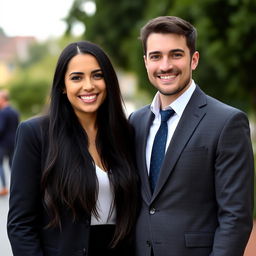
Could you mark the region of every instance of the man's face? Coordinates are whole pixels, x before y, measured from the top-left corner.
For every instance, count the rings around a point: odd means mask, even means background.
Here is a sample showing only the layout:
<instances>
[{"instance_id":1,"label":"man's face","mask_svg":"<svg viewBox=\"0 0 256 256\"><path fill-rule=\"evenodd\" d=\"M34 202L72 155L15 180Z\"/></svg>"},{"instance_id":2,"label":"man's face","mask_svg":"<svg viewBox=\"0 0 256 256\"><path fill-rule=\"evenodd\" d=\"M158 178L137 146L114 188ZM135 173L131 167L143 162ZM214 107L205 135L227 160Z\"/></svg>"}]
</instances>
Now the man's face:
<instances>
[{"instance_id":1,"label":"man's face","mask_svg":"<svg viewBox=\"0 0 256 256\"><path fill-rule=\"evenodd\" d=\"M164 107L168 105L181 95L189 86L191 82L192 76L192 72L197 66L199 58L199 53L195 52L191 58L190 51L186 44L186 40L184 36L173 34L151 33L147 40L147 51L146 56L144 56L145 65L147 70L149 80L153 85L160 93L160 96L162 107Z\"/></svg>"}]
</instances>

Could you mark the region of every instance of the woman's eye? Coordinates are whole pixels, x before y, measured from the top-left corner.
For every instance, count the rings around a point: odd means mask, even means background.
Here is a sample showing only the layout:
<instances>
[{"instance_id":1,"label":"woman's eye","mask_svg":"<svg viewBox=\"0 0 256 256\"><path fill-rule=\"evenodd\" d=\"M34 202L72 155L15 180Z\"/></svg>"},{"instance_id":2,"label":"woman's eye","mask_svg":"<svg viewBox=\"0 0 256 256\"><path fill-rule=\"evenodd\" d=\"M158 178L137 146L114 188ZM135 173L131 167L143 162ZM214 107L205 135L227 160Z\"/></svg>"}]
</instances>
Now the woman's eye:
<instances>
[{"instance_id":1,"label":"woman's eye","mask_svg":"<svg viewBox=\"0 0 256 256\"><path fill-rule=\"evenodd\" d=\"M98 80L103 78L103 76L104 78L103 73L94 73L93 76L93 78Z\"/></svg>"},{"instance_id":2,"label":"woman's eye","mask_svg":"<svg viewBox=\"0 0 256 256\"><path fill-rule=\"evenodd\" d=\"M82 80L81 79L81 77L79 76L73 76L72 75L71 80L76 81Z\"/></svg>"}]
</instances>

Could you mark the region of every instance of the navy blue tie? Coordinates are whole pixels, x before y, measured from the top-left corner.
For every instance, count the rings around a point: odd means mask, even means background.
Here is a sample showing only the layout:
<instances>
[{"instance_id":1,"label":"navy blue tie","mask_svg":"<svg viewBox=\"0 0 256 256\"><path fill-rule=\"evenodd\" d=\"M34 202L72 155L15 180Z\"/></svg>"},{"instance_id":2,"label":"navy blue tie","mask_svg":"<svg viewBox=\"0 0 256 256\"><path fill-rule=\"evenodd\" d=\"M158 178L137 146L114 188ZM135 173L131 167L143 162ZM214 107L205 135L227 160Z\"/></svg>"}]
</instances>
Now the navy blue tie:
<instances>
[{"instance_id":1,"label":"navy blue tie","mask_svg":"<svg viewBox=\"0 0 256 256\"><path fill-rule=\"evenodd\" d=\"M153 145L152 149L150 165L150 168L149 179L152 193L154 191L155 187L159 174L165 154L166 143L168 131L167 122L170 117L174 114L174 112L171 108L167 110L160 110L161 120L161 124L156 134Z\"/></svg>"}]
</instances>

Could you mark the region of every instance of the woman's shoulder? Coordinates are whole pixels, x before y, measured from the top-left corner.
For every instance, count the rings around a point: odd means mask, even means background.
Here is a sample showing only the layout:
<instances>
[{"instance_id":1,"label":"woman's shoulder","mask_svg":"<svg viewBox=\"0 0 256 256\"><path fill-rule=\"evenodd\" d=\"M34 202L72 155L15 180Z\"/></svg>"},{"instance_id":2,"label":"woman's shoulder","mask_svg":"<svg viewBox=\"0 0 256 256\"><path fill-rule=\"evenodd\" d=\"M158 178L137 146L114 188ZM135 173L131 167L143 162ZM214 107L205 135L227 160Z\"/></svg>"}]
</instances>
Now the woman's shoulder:
<instances>
[{"instance_id":1,"label":"woman's shoulder","mask_svg":"<svg viewBox=\"0 0 256 256\"><path fill-rule=\"evenodd\" d=\"M39 116L35 116L21 122L20 125L23 126L27 126L35 128L44 127L48 126L49 122L49 119L47 115L43 115Z\"/></svg>"},{"instance_id":2,"label":"woman's shoulder","mask_svg":"<svg viewBox=\"0 0 256 256\"><path fill-rule=\"evenodd\" d=\"M30 133L36 134L40 134L40 136L43 136L47 134L49 123L49 119L47 115L41 115L43 116L38 116L32 117L28 119L23 121L19 124L18 131L24 131L22 132L28 134L33 135Z\"/></svg>"},{"instance_id":3,"label":"woman's shoulder","mask_svg":"<svg viewBox=\"0 0 256 256\"><path fill-rule=\"evenodd\" d=\"M15 144L16 150L20 150L21 152L25 148L30 151L33 152L40 154L43 148L46 148L46 144L48 140L46 139L48 135L48 127L47 129L48 118L45 116L41 116L39 117L34 117L21 122L18 127L16 134Z\"/></svg>"}]
</instances>

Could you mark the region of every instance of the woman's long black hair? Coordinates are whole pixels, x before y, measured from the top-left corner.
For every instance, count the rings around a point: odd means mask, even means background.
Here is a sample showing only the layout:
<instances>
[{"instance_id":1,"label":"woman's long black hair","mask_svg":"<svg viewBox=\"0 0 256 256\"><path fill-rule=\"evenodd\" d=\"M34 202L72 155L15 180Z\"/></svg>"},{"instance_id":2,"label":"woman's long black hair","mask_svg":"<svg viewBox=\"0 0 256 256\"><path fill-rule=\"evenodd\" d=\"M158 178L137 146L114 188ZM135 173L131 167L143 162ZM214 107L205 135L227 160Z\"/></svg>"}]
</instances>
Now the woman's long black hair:
<instances>
[{"instance_id":1,"label":"woman's long black hair","mask_svg":"<svg viewBox=\"0 0 256 256\"><path fill-rule=\"evenodd\" d=\"M71 210L75 222L81 216L94 214L97 217L96 200L97 202L98 185L95 170L94 162L88 150L88 139L85 131L80 124L66 95L62 92L65 87L64 79L68 64L71 59L78 54L88 53L94 56L97 60L102 70L106 86L107 95L105 100L98 110L96 123L98 130L96 141L97 148L103 163L104 167L108 172L114 195L114 204L116 208L116 229L112 245L114 246L126 236L130 234L131 230L134 225L137 211L137 175L135 169L134 151L133 146L132 131L123 111L123 102L120 91L118 80L113 67L108 57L100 47L88 41L83 41L69 44L63 51L58 60L54 76L51 94L51 101L49 111L49 135L48 144L49 148L43 171L42 180L42 187L44 203L51 216L51 221L48 226L61 226L61 210L64 206Z\"/></svg>"}]
</instances>

